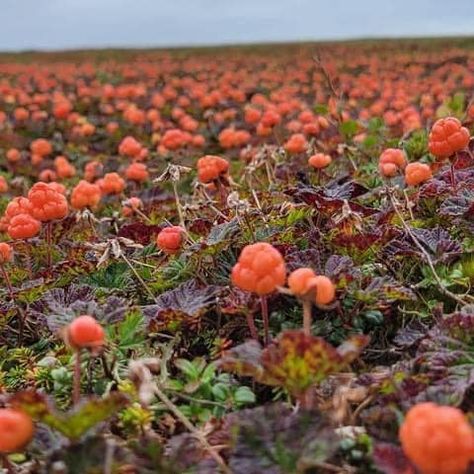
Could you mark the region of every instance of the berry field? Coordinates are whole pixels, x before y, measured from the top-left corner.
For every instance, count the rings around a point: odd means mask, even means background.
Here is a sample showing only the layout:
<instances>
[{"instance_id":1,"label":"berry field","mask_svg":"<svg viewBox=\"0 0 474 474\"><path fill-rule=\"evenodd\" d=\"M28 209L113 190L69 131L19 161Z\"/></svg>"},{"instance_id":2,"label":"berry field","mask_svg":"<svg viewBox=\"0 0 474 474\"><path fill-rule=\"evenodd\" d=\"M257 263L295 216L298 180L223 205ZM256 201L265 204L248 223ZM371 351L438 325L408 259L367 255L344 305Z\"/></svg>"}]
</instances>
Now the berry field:
<instances>
[{"instance_id":1,"label":"berry field","mask_svg":"<svg viewBox=\"0 0 474 474\"><path fill-rule=\"evenodd\" d=\"M474 188L474 39L443 39L261 46L197 49L0 54L0 459L7 474L205 474L209 473L262 474L462 474L474 472Z\"/></svg>"}]
</instances>

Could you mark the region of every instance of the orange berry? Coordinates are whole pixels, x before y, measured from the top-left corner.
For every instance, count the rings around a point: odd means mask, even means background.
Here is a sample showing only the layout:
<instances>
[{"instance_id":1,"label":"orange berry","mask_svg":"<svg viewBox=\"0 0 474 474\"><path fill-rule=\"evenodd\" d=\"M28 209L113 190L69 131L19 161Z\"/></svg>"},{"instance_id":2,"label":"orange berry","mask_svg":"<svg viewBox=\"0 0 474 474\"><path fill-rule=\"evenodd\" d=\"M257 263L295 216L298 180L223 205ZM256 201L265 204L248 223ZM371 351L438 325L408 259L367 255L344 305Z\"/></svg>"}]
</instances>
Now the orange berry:
<instances>
[{"instance_id":1,"label":"orange berry","mask_svg":"<svg viewBox=\"0 0 474 474\"><path fill-rule=\"evenodd\" d=\"M7 243L3 242L0 242L0 264L3 264L9 262L13 259L13 250L11 246Z\"/></svg>"},{"instance_id":2,"label":"orange berry","mask_svg":"<svg viewBox=\"0 0 474 474\"><path fill-rule=\"evenodd\" d=\"M315 277L316 297L316 303L322 305L326 305L330 303L334 300L335 296L335 286L333 282L329 278L325 276L319 275Z\"/></svg>"},{"instance_id":3,"label":"orange berry","mask_svg":"<svg viewBox=\"0 0 474 474\"><path fill-rule=\"evenodd\" d=\"M5 216L9 219L18 214L24 213L27 214L31 214L32 210L32 205L28 198L24 197L17 197L10 201L5 210Z\"/></svg>"},{"instance_id":4,"label":"orange berry","mask_svg":"<svg viewBox=\"0 0 474 474\"><path fill-rule=\"evenodd\" d=\"M306 139L304 135L299 133L295 133L297 134L293 134L285 144L284 147L287 152L294 154L303 153L306 149L308 144Z\"/></svg>"},{"instance_id":5,"label":"orange berry","mask_svg":"<svg viewBox=\"0 0 474 474\"><path fill-rule=\"evenodd\" d=\"M236 264L233 268L231 277L233 284L244 290L257 293L259 295L263 295L271 293L279 286L284 286L286 279L286 269L284 260L279 251L270 244L262 242L254 244L248 245L243 249Z\"/></svg>"},{"instance_id":6,"label":"orange berry","mask_svg":"<svg viewBox=\"0 0 474 474\"><path fill-rule=\"evenodd\" d=\"M30 416L20 410L9 408L2 408L0 411L0 453L5 454L14 452L22 449L29 443L33 436L34 432L34 425Z\"/></svg>"},{"instance_id":7,"label":"orange berry","mask_svg":"<svg viewBox=\"0 0 474 474\"><path fill-rule=\"evenodd\" d=\"M76 348L88 348L90 349L99 347L105 344L105 332L101 325L90 315L82 315L73 320L67 328L67 338L70 345Z\"/></svg>"},{"instance_id":8,"label":"orange berry","mask_svg":"<svg viewBox=\"0 0 474 474\"><path fill-rule=\"evenodd\" d=\"M462 150L467 147L470 139L470 134L468 129L462 126L461 122L456 117L448 117L437 120L433 126L429 135L429 151L438 158L445 158L451 156L456 152Z\"/></svg>"},{"instance_id":9,"label":"orange berry","mask_svg":"<svg viewBox=\"0 0 474 474\"><path fill-rule=\"evenodd\" d=\"M156 239L156 243L159 248L168 254L174 254L178 252L183 242L183 238L184 230L179 226L173 226L162 229L158 234Z\"/></svg>"},{"instance_id":10,"label":"orange berry","mask_svg":"<svg viewBox=\"0 0 474 474\"><path fill-rule=\"evenodd\" d=\"M319 169L327 167L332 161L332 159L329 155L321 153L317 153L317 154L311 156L308 160L308 164L314 168Z\"/></svg>"},{"instance_id":11,"label":"orange berry","mask_svg":"<svg viewBox=\"0 0 474 474\"><path fill-rule=\"evenodd\" d=\"M311 290L315 288L316 282L316 274L312 269L308 268L301 268L294 271L289 275L288 280L288 285L292 293L297 296L302 297L308 294Z\"/></svg>"},{"instance_id":12,"label":"orange berry","mask_svg":"<svg viewBox=\"0 0 474 474\"><path fill-rule=\"evenodd\" d=\"M88 207L92 209L96 207L100 201L101 197L101 192L100 187L95 184L92 184L85 180L81 180L73 189L71 195L71 204L73 208L79 210Z\"/></svg>"},{"instance_id":13,"label":"orange berry","mask_svg":"<svg viewBox=\"0 0 474 474\"><path fill-rule=\"evenodd\" d=\"M29 214L24 213L20 213L15 215L10 219L7 230L8 235L13 239L27 239L36 236L39 232L41 228L41 222L36 219Z\"/></svg>"},{"instance_id":14,"label":"orange berry","mask_svg":"<svg viewBox=\"0 0 474 474\"><path fill-rule=\"evenodd\" d=\"M129 157L134 158L138 157L140 153L142 148L139 142L135 138L131 136L126 136L121 142L118 150L120 155Z\"/></svg>"},{"instance_id":15,"label":"orange berry","mask_svg":"<svg viewBox=\"0 0 474 474\"><path fill-rule=\"evenodd\" d=\"M415 186L424 182L431 178L432 174L431 169L429 165L418 162L414 162L407 165L405 169L405 181L408 186Z\"/></svg>"},{"instance_id":16,"label":"orange berry","mask_svg":"<svg viewBox=\"0 0 474 474\"><path fill-rule=\"evenodd\" d=\"M40 138L33 141L30 146L30 149L33 155L37 155L43 157L52 153L52 147L50 143L45 139Z\"/></svg>"},{"instance_id":17,"label":"orange berry","mask_svg":"<svg viewBox=\"0 0 474 474\"><path fill-rule=\"evenodd\" d=\"M40 221L49 221L64 218L68 213L68 204L64 195L54 189L48 184L40 182L33 185L28 194L28 198L32 205L31 213L34 218Z\"/></svg>"},{"instance_id":18,"label":"orange berry","mask_svg":"<svg viewBox=\"0 0 474 474\"><path fill-rule=\"evenodd\" d=\"M446 406L440 406L429 402L417 404L409 410L404 421L399 430L399 436L404 452L423 474L463 474L466 470L470 461L474 459L474 432L463 412L457 408Z\"/></svg>"},{"instance_id":19,"label":"orange berry","mask_svg":"<svg viewBox=\"0 0 474 474\"><path fill-rule=\"evenodd\" d=\"M63 156L57 156L54 162L55 167L58 177L64 179L74 177L76 173L76 168Z\"/></svg>"},{"instance_id":20,"label":"orange berry","mask_svg":"<svg viewBox=\"0 0 474 474\"><path fill-rule=\"evenodd\" d=\"M146 165L142 163L135 162L131 163L125 171L126 178L133 181L140 182L144 182L149 179L149 175L148 170Z\"/></svg>"},{"instance_id":21,"label":"orange berry","mask_svg":"<svg viewBox=\"0 0 474 474\"><path fill-rule=\"evenodd\" d=\"M210 155L205 156L200 158L197 163L198 176L199 180L203 183L208 183L218 179L222 176L226 175L228 171L229 167L229 163L224 159L218 156Z\"/></svg>"},{"instance_id":22,"label":"orange berry","mask_svg":"<svg viewBox=\"0 0 474 474\"><path fill-rule=\"evenodd\" d=\"M6 154L7 160L12 163L14 163L20 160L21 158L21 154L19 150L15 148L12 148L8 150Z\"/></svg>"},{"instance_id":23,"label":"orange berry","mask_svg":"<svg viewBox=\"0 0 474 474\"><path fill-rule=\"evenodd\" d=\"M399 149L389 148L384 150L379 159L379 171L382 176L387 177L392 177L396 175L399 169L403 170L406 166L407 162L403 151Z\"/></svg>"},{"instance_id":24,"label":"orange berry","mask_svg":"<svg viewBox=\"0 0 474 474\"><path fill-rule=\"evenodd\" d=\"M132 197L124 201L122 209L122 215L126 217L130 217L134 214L136 210L141 210L139 209L143 208L143 203L141 199L137 197Z\"/></svg>"},{"instance_id":25,"label":"orange berry","mask_svg":"<svg viewBox=\"0 0 474 474\"><path fill-rule=\"evenodd\" d=\"M0 193L6 193L8 190L8 184L4 176L0 176Z\"/></svg>"},{"instance_id":26,"label":"orange berry","mask_svg":"<svg viewBox=\"0 0 474 474\"><path fill-rule=\"evenodd\" d=\"M118 194L122 193L125 188L125 181L115 172L105 174L103 179L101 182L100 186L103 193L108 195L111 194Z\"/></svg>"}]
</instances>

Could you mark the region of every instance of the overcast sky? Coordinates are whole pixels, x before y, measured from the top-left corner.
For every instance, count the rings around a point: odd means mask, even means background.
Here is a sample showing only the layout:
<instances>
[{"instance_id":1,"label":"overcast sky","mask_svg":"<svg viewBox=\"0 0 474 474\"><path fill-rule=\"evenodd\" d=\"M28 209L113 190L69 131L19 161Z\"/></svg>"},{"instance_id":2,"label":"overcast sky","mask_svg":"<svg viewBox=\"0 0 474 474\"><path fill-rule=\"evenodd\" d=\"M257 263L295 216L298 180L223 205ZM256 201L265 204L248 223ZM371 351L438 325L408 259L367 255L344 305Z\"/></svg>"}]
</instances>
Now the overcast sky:
<instances>
[{"instance_id":1,"label":"overcast sky","mask_svg":"<svg viewBox=\"0 0 474 474\"><path fill-rule=\"evenodd\" d=\"M459 35L474 34L474 0L224 0L0 0L0 50L49 49L60 49L84 47L192 45L295 40L414 36Z\"/></svg>"}]
</instances>

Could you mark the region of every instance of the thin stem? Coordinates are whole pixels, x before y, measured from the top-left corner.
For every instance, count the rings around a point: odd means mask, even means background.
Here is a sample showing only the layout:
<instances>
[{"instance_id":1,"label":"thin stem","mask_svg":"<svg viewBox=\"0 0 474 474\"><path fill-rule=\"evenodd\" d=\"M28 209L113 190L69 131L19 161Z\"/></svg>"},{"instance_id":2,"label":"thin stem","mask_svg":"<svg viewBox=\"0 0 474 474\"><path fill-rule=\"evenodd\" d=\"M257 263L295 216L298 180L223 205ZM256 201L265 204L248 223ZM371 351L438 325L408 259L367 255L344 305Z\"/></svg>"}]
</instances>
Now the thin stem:
<instances>
[{"instance_id":1,"label":"thin stem","mask_svg":"<svg viewBox=\"0 0 474 474\"><path fill-rule=\"evenodd\" d=\"M221 470L224 474L232 474L231 470L227 466L223 459L213 446L210 445L204 434L194 427L194 426L190 421L168 397L159 387L155 385L155 393L161 401L176 417L202 445L209 453L219 466Z\"/></svg>"},{"instance_id":2,"label":"thin stem","mask_svg":"<svg viewBox=\"0 0 474 474\"><path fill-rule=\"evenodd\" d=\"M186 229L184 219L183 213L181 205L179 198L177 187L177 183L174 181L172 181L173 192L174 194L179 220L179 222L180 226L184 229Z\"/></svg>"},{"instance_id":3,"label":"thin stem","mask_svg":"<svg viewBox=\"0 0 474 474\"><path fill-rule=\"evenodd\" d=\"M0 270L4 279L11 299L13 300L14 298L14 294L10 279L6 270L3 264L0 264Z\"/></svg>"},{"instance_id":4,"label":"thin stem","mask_svg":"<svg viewBox=\"0 0 474 474\"><path fill-rule=\"evenodd\" d=\"M16 470L14 466L8 458L9 457L5 454L1 454L2 461L3 467L6 470L8 474L16 474Z\"/></svg>"},{"instance_id":5,"label":"thin stem","mask_svg":"<svg viewBox=\"0 0 474 474\"><path fill-rule=\"evenodd\" d=\"M46 225L46 233L47 253L47 264L48 270L51 269L52 261L52 221L49 221Z\"/></svg>"},{"instance_id":6,"label":"thin stem","mask_svg":"<svg viewBox=\"0 0 474 474\"><path fill-rule=\"evenodd\" d=\"M155 296L145 282L138 273L134 267L125 255L122 253L121 255L123 259L132 271L141 284L147 292L151 298L155 301Z\"/></svg>"},{"instance_id":7,"label":"thin stem","mask_svg":"<svg viewBox=\"0 0 474 474\"><path fill-rule=\"evenodd\" d=\"M74 369L73 376L73 405L77 405L79 403L80 399L81 374L81 349L78 349L75 353Z\"/></svg>"},{"instance_id":8,"label":"thin stem","mask_svg":"<svg viewBox=\"0 0 474 474\"><path fill-rule=\"evenodd\" d=\"M398 209L397 205L393 197L391 190L388 190L388 195L393 208L408 235L424 256L427 263L431 271L440 291L446 296L454 300L458 303L465 306L468 302L457 295L448 290L444 285L441 279L437 273L433 263L429 254L418 240L409 227Z\"/></svg>"},{"instance_id":9,"label":"thin stem","mask_svg":"<svg viewBox=\"0 0 474 474\"><path fill-rule=\"evenodd\" d=\"M249 328L251 336L254 340L258 341L258 333L255 324L254 317L252 313L248 312L249 313L246 313L247 324Z\"/></svg>"},{"instance_id":10,"label":"thin stem","mask_svg":"<svg viewBox=\"0 0 474 474\"><path fill-rule=\"evenodd\" d=\"M261 296L260 300L261 304L261 309L263 318L264 332L264 345L266 346L268 345L270 341L269 328L269 317L268 306L267 297L265 296Z\"/></svg>"},{"instance_id":11,"label":"thin stem","mask_svg":"<svg viewBox=\"0 0 474 474\"><path fill-rule=\"evenodd\" d=\"M304 299L303 302L303 328L305 335L309 336L311 335L312 317L312 302L308 299Z\"/></svg>"},{"instance_id":12,"label":"thin stem","mask_svg":"<svg viewBox=\"0 0 474 474\"><path fill-rule=\"evenodd\" d=\"M219 178L215 180L215 184L217 188L219 194L220 204L223 206L225 206L227 198L227 193L225 187L222 183L220 179Z\"/></svg>"},{"instance_id":13,"label":"thin stem","mask_svg":"<svg viewBox=\"0 0 474 474\"><path fill-rule=\"evenodd\" d=\"M450 165L450 176L451 186L454 191L456 187L456 185L454 170L454 165L453 161Z\"/></svg>"}]
</instances>

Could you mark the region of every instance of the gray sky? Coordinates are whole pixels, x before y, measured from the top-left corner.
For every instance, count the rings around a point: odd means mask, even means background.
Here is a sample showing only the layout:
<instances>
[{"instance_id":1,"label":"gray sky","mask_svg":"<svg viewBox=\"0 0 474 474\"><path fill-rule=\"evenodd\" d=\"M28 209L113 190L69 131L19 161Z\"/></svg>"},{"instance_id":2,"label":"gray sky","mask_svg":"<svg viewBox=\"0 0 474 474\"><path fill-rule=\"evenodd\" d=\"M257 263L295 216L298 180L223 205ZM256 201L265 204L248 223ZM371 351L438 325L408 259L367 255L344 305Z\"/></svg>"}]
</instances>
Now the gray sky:
<instances>
[{"instance_id":1,"label":"gray sky","mask_svg":"<svg viewBox=\"0 0 474 474\"><path fill-rule=\"evenodd\" d=\"M463 35L474 34L474 0L224 0L0 0L0 50L47 49L61 49L82 47L190 45L295 40L376 37Z\"/></svg>"}]
</instances>

